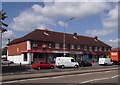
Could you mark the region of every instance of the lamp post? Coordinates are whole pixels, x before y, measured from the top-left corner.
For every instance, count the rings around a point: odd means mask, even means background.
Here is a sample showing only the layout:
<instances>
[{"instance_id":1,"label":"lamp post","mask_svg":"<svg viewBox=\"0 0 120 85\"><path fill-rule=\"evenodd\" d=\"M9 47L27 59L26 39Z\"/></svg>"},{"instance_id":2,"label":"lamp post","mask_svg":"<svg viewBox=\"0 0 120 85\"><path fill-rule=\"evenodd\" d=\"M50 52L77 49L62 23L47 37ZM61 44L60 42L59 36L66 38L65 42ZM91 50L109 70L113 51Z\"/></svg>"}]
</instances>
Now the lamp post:
<instances>
[{"instance_id":1,"label":"lamp post","mask_svg":"<svg viewBox=\"0 0 120 85\"><path fill-rule=\"evenodd\" d=\"M63 46L64 58L66 54L65 53L65 23L71 20L75 19L75 17L72 17L64 21L64 26L63 39Z\"/></svg>"}]
</instances>

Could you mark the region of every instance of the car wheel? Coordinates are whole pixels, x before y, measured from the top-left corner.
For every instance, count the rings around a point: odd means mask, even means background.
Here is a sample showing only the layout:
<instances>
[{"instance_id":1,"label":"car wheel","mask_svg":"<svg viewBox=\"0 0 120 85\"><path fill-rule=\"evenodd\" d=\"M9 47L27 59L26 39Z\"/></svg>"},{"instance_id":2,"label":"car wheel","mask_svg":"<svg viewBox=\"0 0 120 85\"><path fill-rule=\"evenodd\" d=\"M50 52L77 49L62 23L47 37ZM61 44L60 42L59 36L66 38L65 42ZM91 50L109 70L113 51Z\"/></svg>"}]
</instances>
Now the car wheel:
<instances>
[{"instance_id":1,"label":"car wheel","mask_svg":"<svg viewBox=\"0 0 120 85\"><path fill-rule=\"evenodd\" d=\"M36 68L39 70L42 68L40 67Z\"/></svg>"},{"instance_id":2,"label":"car wheel","mask_svg":"<svg viewBox=\"0 0 120 85\"><path fill-rule=\"evenodd\" d=\"M63 65L61 66L62 70L65 66Z\"/></svg>"},{"instance_id":3,"label":"car wheel","mask_svg":"<svg viewBox=\"0 0 120 85\"><path fill-rule=\"evenodd\" d=\"M74 68L78 68L78 65L75 65Z\"/></svg>"}]
</instances>

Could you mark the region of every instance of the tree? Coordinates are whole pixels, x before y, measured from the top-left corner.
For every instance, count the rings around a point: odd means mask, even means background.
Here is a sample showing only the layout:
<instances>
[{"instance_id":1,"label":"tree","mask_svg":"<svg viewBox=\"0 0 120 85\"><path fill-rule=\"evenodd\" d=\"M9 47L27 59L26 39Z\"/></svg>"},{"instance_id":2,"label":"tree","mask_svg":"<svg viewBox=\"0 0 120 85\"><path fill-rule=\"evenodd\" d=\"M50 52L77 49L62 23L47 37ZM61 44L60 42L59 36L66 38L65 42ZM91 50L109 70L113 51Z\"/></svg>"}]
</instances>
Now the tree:
<instances>
[{"instance_id":1,"label":"tree","mask_svg":"<svg viewBox=\"0 0 120 85\"><path fill-rule=\"evenodd\" d=\"M4 10L0 11L0 28L3 28L3 26L8 27L8 25L7 24L3 22L6 18L7 18L9 17L5 15L7 14L4 12L2 11Z\"/></svg>"}]
</instances>

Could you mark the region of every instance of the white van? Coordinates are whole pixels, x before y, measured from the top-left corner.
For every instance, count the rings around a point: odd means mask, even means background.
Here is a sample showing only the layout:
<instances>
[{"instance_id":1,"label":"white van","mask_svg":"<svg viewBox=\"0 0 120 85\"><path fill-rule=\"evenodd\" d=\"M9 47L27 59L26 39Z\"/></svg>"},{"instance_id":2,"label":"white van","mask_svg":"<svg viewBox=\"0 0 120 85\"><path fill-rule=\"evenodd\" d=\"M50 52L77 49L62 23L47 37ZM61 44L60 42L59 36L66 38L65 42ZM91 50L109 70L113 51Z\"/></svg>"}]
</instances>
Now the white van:
<instances>
[{"instance_id":1,"label":"white van","mask_svg":"<svg viewBox=\"0 0 120 85\"><path fill-rule=\"evenodd\" d=\"M113 61L112 63L110 58L99 58L99 65L112 65L113 63Z\"/></svg>"},{"instance_id":2,"label":"white van","mask_svg":"<svg viewBox=\"0 0 120 85\"><path fill-rule=\"evenodd\" d=\"M78 62L75 61L74 58L70 57L56 57L55 63L56 67L62 67L60 68L69 67L73 67L77 68L79 66Z\"/></svg>"}]
</instances>

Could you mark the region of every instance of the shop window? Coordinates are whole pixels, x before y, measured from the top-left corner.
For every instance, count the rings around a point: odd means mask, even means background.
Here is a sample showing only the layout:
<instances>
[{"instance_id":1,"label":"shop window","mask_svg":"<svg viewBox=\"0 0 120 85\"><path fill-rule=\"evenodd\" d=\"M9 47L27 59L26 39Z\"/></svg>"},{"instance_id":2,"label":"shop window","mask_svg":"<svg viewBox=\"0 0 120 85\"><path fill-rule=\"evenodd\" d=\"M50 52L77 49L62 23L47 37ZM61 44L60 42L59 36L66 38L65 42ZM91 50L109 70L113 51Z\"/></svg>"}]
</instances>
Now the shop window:
<instances>
[{"instance_id":1,"label":"shop window","mask_svg":"<svg viewBox=\"0 0 120 85\"><path fill-rule=\"evenodd\" d=\"M60 48L60 44L56 43L58 44L55 44L55 49L59 49Z\"/></svg>"},{"instance_id":2,"label":"shop window","mask_svg":"<svg viewBox=\"0 0 120 85\"><path fill-rule=\"evenodd\" d=\"M27 53L25 53L24 56L24 61L27 61Z\"/></svg>"}]
</instances>

